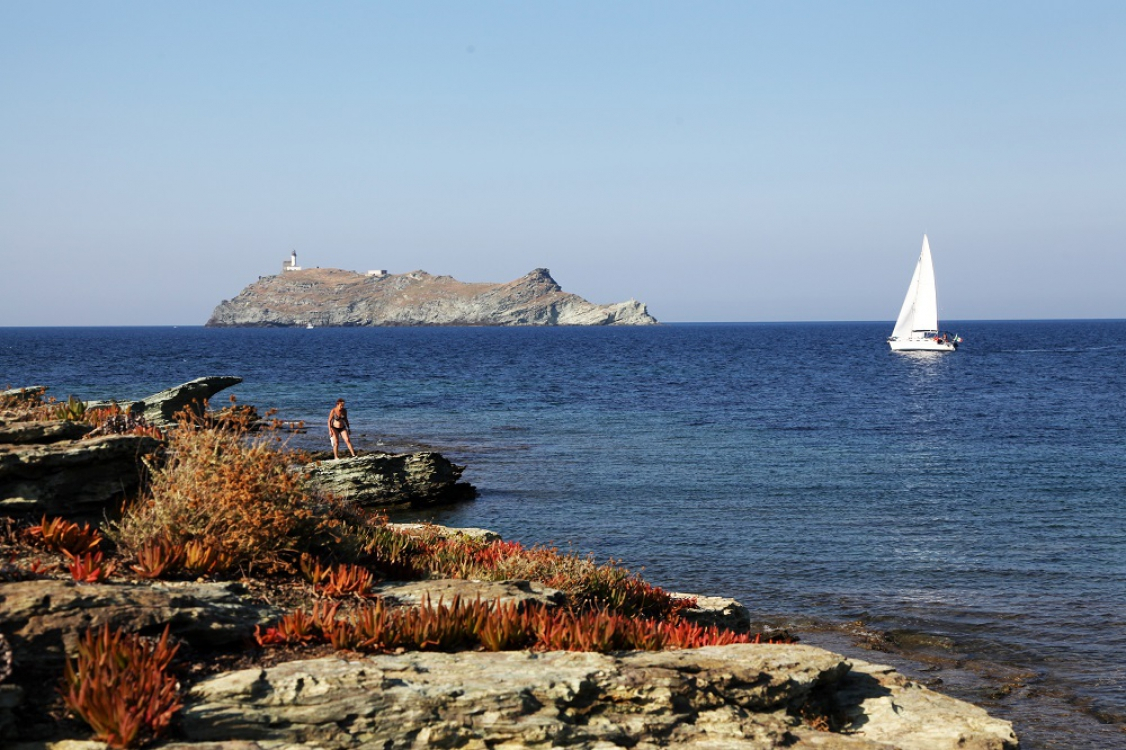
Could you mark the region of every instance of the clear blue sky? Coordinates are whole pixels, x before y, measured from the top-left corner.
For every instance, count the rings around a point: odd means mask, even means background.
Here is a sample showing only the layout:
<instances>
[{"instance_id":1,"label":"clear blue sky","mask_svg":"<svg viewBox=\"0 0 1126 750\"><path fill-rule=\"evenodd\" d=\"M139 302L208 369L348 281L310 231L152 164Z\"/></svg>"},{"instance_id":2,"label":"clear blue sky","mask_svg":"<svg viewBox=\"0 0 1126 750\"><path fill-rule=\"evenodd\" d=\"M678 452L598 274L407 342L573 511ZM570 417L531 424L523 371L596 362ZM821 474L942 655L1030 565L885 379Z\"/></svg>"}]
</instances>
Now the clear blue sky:
<instances>
[{"instance_id":1,"label":"clear blue sky","mask_svg":"<svg viewBox=\"0 0 1126 750\"><path fill-rule=\"evenodd\" d=\"M0 325L203 324L214 306L260 276L275 273L293 248L302 265L448 274L465 281L507 281L546 266L565 289L602 304L637 297L664 321L894 320L926 231L934 251L942 319L1126 317L1126 2L300 2L0 2Z\"/></svg>"}]
</instances>

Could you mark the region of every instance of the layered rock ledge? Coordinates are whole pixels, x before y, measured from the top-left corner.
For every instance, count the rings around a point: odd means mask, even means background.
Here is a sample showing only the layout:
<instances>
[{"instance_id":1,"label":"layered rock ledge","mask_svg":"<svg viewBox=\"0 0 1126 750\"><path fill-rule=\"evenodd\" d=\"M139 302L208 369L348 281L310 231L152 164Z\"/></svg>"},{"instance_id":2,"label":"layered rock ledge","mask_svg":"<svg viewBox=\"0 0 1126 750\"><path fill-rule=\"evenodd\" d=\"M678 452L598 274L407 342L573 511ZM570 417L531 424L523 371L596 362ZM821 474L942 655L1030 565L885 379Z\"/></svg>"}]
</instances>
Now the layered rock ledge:
<instances>
[{"instance_id":1,"label":"layered rock ledge","mask_svg":"<svg viewBox=\"0 0 1126 750\"><path fill-rule=\"evenodd\" d=\"M16 424L0 428L0 514L63 516L77 520L98 521L109 511L115 510L120 501L137 490L143 478L142 459L159 450L160 442L148 436L130 435L112 435L84 438L90 427L66 422Z\"/></svg>"},{"instance_id":2,"label":"layered rock ledge","mask_svg":"<svg viewBox=\"0 0 1126 750\"><path fill-rule=\"evenodd\" d=\"M848 660L829 652L801 645L743 645L660 652L628 652L610 655L568 652L424 653L322 658L224 674L197 683L189 693L182 723L185 740L319 749L460 747L595 748L629 747L760 748L995 750L1017 747L1011 727L973 706L940 695L907 680L888 668ZM797 718L813 704L840 715L845 725L836 733L819 731Z\"/></svg>"},{"instance_id":3,"label":"layered rock ledge","mask_svg":"<svg viewBox=\"0 0 1126 750\"><path fill-rule=\"evenodd\" d=\"M547 270L541 268L509 283L465 283L448 276L436 276L420 271L396 275L370 276L338 269L306 269L265 277L243 289L235 298L220 302L205 325L212 327L436 326L653 325L657 323L644 304L634 300L601 306L562 290Z\"/></svg>"}]
</instances>

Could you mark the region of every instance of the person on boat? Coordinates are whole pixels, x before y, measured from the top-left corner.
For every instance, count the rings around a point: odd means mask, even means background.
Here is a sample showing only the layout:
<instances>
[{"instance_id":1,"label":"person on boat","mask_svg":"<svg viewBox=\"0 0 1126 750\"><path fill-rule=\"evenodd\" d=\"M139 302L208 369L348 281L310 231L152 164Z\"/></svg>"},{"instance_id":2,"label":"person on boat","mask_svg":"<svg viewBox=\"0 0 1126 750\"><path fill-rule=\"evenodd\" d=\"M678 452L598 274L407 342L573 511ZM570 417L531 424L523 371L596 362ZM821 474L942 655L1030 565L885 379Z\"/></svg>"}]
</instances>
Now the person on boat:
<instances>
[{"instance_id":1,"label":"person on boat","mask_svg":"<svg viewBox=\"0 0 1126 750\"><path fill-rule=\"evenodd\" d=\"M339 458L339 441L342 437L346 444L352 457L357 456L350 440L350 427L344 399L338 399L335 405L329 414L328 421L329 434L335 460Z\"/></svg>"}]
</instances>

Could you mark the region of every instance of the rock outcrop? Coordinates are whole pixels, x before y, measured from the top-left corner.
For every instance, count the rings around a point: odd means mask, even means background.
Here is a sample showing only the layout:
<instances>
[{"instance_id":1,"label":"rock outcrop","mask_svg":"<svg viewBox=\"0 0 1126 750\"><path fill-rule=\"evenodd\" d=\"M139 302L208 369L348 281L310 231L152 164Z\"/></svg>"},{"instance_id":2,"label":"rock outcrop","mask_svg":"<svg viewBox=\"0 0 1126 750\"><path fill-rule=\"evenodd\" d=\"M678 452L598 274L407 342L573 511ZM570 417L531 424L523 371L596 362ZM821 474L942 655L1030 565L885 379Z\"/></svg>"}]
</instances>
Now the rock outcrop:
<instances>
[{"instance_id":1,"label":"rock outcrop","mask_svg":"<svg viewBox=\"0 0 1126 750\"><path fill-rule=\"evenodd\" d=\"M300 468L320 490L369 508L425 507L472 499L477 493L472 485L459 481L465 468L454 464L440 454L433 452L419 452L406 454L370 454L336 460L315 461Z\"/></svg>"},{"instance_id":2,"label":"rock outcrop","mask_svg":"<svg viewBox=\"0 0 1126 750\"><path fill-rule=\"evenodd\" d=\"M142 481L142 458L157 451L161 443L151 437L138 435L108 435L90 438L81 437L91 429L87 426L64 422L27 422L8 425L0 429L0 513L61 516L77 520L99 521L124 498L136 490Z\"/></svg>"},{"instance_id":3,"label":"rock outcrop","mask_svg":"<svg viewBox=\"0 0 1126 750\"><path fill-rule=\"evenodd\" d=\"M237 297L219 303L206 325L211 327L334 326L457 326L574 325L648 325L657 323L643 303L632 301L606 305L596 305L561 289L546 269L537 269L511 283L462 283L448 276L434 276L422 271L396 275L370 276L338 269L306 269L263 278L245 288Z\"/></svg>"},{"instance_id":4,"label":"rock outcrop","mask_svg":"<svg viewBox=\"0 0 1126 750\"><path fill-rule=\"evenodd\" d=\"M134 434L89 436L94 427L83 422L61 421L0 422L0 514L61 516L75 520L97 522L119 510L120 501L137 490L144 478L144 457L155 454L162 444L152 437ZM319 489L370 508L419 508L471 499L477 494L473 486L460 480L465 468L432 451L404 454L371 454L331 461L317 461L294 469L306 474ZM149 425L169 426L175 414L186 406L199 405L217 392L243 381L235 376L211 376L197 379L137 401L117 401L124 409L143 415Z\"/></svg>"},{"instance_id":5,"label":"rock outcrop","mask_svg":"<svg viewBox=\"0 0 1126 750\"><path fill-rule=\"evenodd\" d=\"M116 401L121 408L143 417L148 424L161 427L176 424L175 415L186 407L191 407L202 411L202 405L217 393L240 383L244 380L237 376L205 376L170 388L137 401ZM90 402L87 406L103 406L110 402Z\"/></svg>"},{"instance_id":6,"label":"rock outcrop","mask_svg":"<svg viewBox=\"0 0 1126 750\"><path fill-rule=\"evenodd\" d=\"M1009 723L990 718L983 709L934 693L886 668L850 661L830 652L801 645L738 645L665 652L627 652L611 655L572 652L410 653L354 658L333 657L291 662L274 667L233 672L203 680L190 690L181 725L188 742L222 742L330 750L350 748L497 747L544 748L681 747L759 750L765 748L864 750L914 748L933 750L1001 750L1018 747ZM819 714L843 716L847 722L840 733L821 732L797 718Z\"/></svg>"}]
</instances>

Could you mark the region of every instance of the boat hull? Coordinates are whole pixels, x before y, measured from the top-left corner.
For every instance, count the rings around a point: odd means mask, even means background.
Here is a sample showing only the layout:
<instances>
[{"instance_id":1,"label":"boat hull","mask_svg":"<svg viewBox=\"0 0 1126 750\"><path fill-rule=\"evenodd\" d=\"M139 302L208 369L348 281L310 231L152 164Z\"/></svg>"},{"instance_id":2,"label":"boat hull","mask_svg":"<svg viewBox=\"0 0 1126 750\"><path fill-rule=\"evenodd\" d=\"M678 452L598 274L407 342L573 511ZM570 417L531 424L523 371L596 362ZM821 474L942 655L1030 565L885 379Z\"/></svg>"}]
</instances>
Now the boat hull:
<instances>
[{"instance_id":1,"label":"boat hull","mask_svg":"<svg viewBox=\"0 0 1126 750\"><path fill-rule=\"evenodd\" d=\"M956 341L938 339L929 336L928 338L908 338L904 339L888 338L889 345L893 351L924 351L951 352L957 349Z\"/></svg>"}]
</instances>

